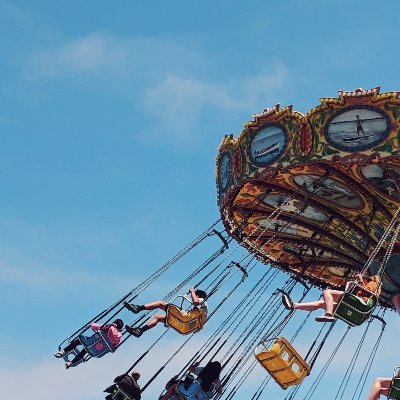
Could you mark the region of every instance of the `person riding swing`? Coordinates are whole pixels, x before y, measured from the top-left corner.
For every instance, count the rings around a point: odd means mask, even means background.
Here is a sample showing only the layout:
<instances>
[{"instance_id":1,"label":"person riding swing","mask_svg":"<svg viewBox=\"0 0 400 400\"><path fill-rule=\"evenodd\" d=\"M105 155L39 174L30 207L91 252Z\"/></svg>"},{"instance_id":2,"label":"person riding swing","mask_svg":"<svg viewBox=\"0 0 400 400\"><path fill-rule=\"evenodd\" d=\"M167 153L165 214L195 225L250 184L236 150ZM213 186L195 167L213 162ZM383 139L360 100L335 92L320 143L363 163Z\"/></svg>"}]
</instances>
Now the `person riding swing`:
<instances>
[{"instance_id":1,"label":"person riding swing","mask_svg":"<svg viewBox=\"0 0 400 400\"><path fill-rule=\"evenodd\" d=\"M122 337L122 331L124 324L121 319L117 319L110 324L103 325L101 324L93 323L90 325L91 329L95 332L101 330L105 332L109 340L116 348L119 344ZM53 355L57 358L62 358L70 352L78 347L82 345L81 336L71 341L64 349L58 351ZM71 361L67 361L65 364L65 368L68 369L74 366L83 359L88 352L87 348L83 348Z\"/></svg>"},{"instance_id":2,"label":"person riding swing","mask_svg":"<svg viewBox=\"0 0 400 400\"><path fill-rule=\"evenodd\" d=\"M129 325L125 325L125 328L128 333L136 337L140 337L144 332L155 327L159 323L164 323L167 327L166 322L166 314L157 314L149 320L147 322L143 327L133 327ZM192 286L189 290L191 297L192 309L199 309L204 315L204 320L208 311L207 301L206 303L205 299L207 298L207 294L203 290L197 289L195 290ZM124 307L126 308L135 314L142 312L140 311L160 309L166 312L168 308L169 304L161 300L160 300L142 305L132 304L128 302L124 301Z\"/></svg>"},{"instance_id":3,"label":"person riding swing","mask_svg":"<svg viewBox=\"0 0 400 400\"><path fill-rule=\"evenodd\" d=\"M322 315L315 318L316 322L333 322L337 319L333 315L334 309L345 292L343 291L331 289L324 290L322 299L317 301L300 303L294 303L290 298L289 294L285 293L282 294L282 302L285 308L289 310L298 310L313 311L319 309L324 309L325 313ZM356 288L354 294L360 302L367 305L374 299L370 292L375 293L380 291L381 281L379 275L367 276L360 274L357 275L361 288Z\"/></svg>"}]
</instances>

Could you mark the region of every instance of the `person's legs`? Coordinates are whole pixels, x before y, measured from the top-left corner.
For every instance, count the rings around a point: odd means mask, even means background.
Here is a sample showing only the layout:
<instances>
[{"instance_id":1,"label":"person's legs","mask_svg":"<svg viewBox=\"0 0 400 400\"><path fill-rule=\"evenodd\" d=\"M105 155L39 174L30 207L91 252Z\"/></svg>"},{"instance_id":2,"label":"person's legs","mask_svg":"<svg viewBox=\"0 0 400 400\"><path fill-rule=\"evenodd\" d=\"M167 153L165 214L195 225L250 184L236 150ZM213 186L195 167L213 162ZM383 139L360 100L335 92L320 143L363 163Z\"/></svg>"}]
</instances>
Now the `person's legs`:
<instances>
[{"instance_id":1,"label":"person's legs","mask_svg":"<svg viewBox=\"0 0 400 400\"><path fill-rule=\"evenodd\" d=\"M85 355L86 353L87 355L87 351L88 350L84 349L77 354L72 361L69 361L65 363L65 368L67 369L74 366L74 364L78 363Z\"/></svg>"},{"instance_id":2,"label":"person's legs","mask_svg":"<svg viewBox=\"0 0 400 400\"><path fill-rule=\"evenodd\" d=\"M127 332L134 336L139 337L143 334L142 333L150 329L151 329L159 323L165 323L165 320L166 316L162 314L158 314L153 317L142 327L132 327L128 325L124 325Z\"/></svg>"},{"instance_id":3,"label":"person's legs","mask_svg":"<svg viewBox=\"0 0 400 400\"><path fill-rule=\"evenodd\" d=\"M337 304L344 292L339 290L326 289L323 293L323 298L325 306L324 306L326 313L326 314L331 315L333 314L333 306Z\"/></svg>"},{"instance_id":4,"label":"person's legs","mask_svg":"<svg viewBox=\"0 0 400 400\"><path fill-rule=\"evenodd\" d=\"M78 338L77 338L73 340L63 349L53 354L56 358L60 358L64 357L64 355L72 350L81 344Z\"/></svg>"},{"instance_id":5,"label":"person's legs","mask_svg":"<svg viewBox=\"0 0 400 400\"><path fill-rule=\"evenodd\" d=\"M326 289L323 293L323 298L320 300L312 302L297 303L293 303L293 308L303 310L309 311L313 311L321 308L325 310L327 314L332 315L333 313L333 309L334 305L336 305L343 293L342 291L334 290L330 289Z\"/></svg>"},{"instance_id":6,"label":"person's legs","mask_svg":"<svg viewBox=\"0 0 400 400\"><path fill-rule=\"evenodd\" d=\"M318 309L325 309L325 314L320 317L316 317L316 320L320 322L333 322L336 320L333 316L333 308L338 302L343 294L343 292L338 290L326 289L323 293L323 299L311 302L293 303L290 297L287 293L283 293L282 297L282 301L285 307L290 310L296 310L296 309L308 311L314 311Z\"/></svg>"},{"instance_id":7,"label":"person's legs","mask_svg":"<svg viewBox=\"0 0 400 400\"><path fill-rule=\"evenodd\" d=\"M323 300L319 300L317 301L311 302L297 303L293 303L293 308L296 309L308 311L313 311L321 308L323 309L325 308L325 304Z\"/></svg>"},{"instance_id":8,"label":"person's legs","mask_svg":"<svg viewBox=\"0 0 400 400\"><path fill-rule=\"evenodd\" d=\"M166 310L167 304L167 303L161 300L160 300L153 302L142 305L131 304L131 303L124 301L124 307L126 308L135 314L141 312L139 311L151 310L160 309L164 311Z\"/></svg>"},{"instance_id":9,"label":"person's legs","mask_svg":"<svg viewBox=\"0 0 400 400\"><path fill-rule=\"evenodd\" d=\"M81 344L79 340L79 338L77 338L72 341L71 342L70 344L65 347L63 351L66 353L67 353L75 348L79 345Z\"/></svg>"},{"instance_id":10,"label":"person's legs","mask_svg":"<svg viewBox=\"0 0 400 400\"><path fill-rule=\"evenodd\" d=\"M390 378L376 378L374 382L368 397L368 400L379 400L381 395L387 396L389 391L390 386L392 379Z\"/></svg>"},{"instance_id":11,"label":"person's legs","mask_svg":"<svg viewBox=\"0 0 400 400\"><path fill-rule=\"evenodd\" d=\"M144 306L146 310L149 310L160 309L164 311L166 310L167 304L166 302L160 300L160 301L153 302L145 304Z\"/></svg>"},{"instance_id":12,"label":"person's legs","mask_svg":"<svg viewBox=\"0 0 400 400\"><path fill-rule=\"evenodd\" d=\"M157 314L149 320L143 328L146 326L148 326L148 329L145 330L147 330L152 328L158 324L159 323L165 323L165 320L166 316L161 314Z\"/></svg>"}]
</instances>

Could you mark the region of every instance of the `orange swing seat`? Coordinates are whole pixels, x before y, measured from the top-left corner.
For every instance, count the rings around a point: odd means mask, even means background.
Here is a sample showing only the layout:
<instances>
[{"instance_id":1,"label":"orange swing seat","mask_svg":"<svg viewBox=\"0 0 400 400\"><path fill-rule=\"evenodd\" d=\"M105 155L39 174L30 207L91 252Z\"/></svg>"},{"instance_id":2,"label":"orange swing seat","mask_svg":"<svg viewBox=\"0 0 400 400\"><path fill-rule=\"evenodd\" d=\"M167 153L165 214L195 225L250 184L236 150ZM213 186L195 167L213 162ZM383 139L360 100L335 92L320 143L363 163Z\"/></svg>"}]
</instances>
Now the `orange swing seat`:
<instances>
[{"instance_id":1,"label":"orange swing seat","mask_svg":"<svg viewBox=\"0 0 400 400\"><path fill-rule=\"evenodd\" d=\"M187 334L196 332L202 329L206 321L207 316L205 311L200 308L192 308L186 311L184 310L182 306L180 307L173 303L169 303L167 307L166 312L166 320L165 325L172 328L181 334L185 335ZM174 302L177 298L182 297L182 305L184 301L184 300L188 300L183 296L176 296Z\"/></svg>"},{"instance_id":2,"label":"orange swing seat","mask_svg":"<svg viewBox=\"0 0 400 400\"><path fill-rule=\"evenodd\" d=\"M255 356L258 361L268 372L272 377L283 389L287 389L288 387L300 384L306 376L310 375L310 367L307 363L294 348L286 338L279 337L263 341L255 348Z\"/></svg>"}]
</instances>

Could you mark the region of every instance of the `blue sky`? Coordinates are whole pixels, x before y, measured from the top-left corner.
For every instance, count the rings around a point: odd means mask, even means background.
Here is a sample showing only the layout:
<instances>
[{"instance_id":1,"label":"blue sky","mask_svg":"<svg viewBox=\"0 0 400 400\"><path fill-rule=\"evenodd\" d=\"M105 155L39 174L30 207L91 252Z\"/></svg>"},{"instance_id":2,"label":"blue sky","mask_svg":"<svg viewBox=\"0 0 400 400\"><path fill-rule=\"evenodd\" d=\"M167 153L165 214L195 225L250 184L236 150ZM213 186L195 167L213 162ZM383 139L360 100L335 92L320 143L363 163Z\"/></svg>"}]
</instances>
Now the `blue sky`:
<instances>
[{"instance_id":1,"label":"blue sky","mask_svg":"<svg viewBox=\"0 0 400 400\"><path fill-rule=\"evenodd\" d=\"M218 218L215 183L215 156L222 137L228 133L239 134L244 122L251 120L253 114L276 104L293 104L296 110L303 112L316 105L320 97L335 97L338 89L349 90L381 86L383 92L399 89L399 3L395 1L269 1L135 2L123 0L114 3L90 0L82 1L0 1L0 182L2 189L0 205L0 286L3 300L0 339L0 382L6 382L5 395L24 379L28 385L20 389L33 400L53 398L55 393L39 391L50 380L55 383L57 399L98 399L103 385L126 368L138 352L132 347L116 361L110 357L88 363L79 371L66 372L51 355L60 341L88 318L126 292ZM395 355L385 353L375 371L377 375L390 374L397 361ZM391 348L390 339L399 328L397 317L392 313L385 349ZM160 282L160 288L173 283L174 276ZM160 291L153 287L147 295L156 296ZM166 343L174 347L175 336ZM151 362L144 370L152 370Z\"/></svg>"}]
</instances>

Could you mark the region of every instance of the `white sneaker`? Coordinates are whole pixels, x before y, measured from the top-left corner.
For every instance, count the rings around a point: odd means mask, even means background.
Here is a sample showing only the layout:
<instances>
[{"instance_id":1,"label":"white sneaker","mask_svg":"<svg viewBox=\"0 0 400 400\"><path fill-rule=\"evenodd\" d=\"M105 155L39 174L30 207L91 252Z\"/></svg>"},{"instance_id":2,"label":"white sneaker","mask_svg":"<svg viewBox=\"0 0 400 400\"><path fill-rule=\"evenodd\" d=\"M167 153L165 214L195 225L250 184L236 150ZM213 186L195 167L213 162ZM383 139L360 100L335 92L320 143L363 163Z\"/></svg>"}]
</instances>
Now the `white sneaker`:
<instances>
[{"instance_id":1,"label":"white sneaker","mask_svg":"<svg viewBox=\"0 0 400 400\"><path fill-rule=\"evenodd\" d=\"M325 314L315 318L316 321L319 322L333 322L337 319L330 315Z\"/></svg>"},{"instance_id":2,"label":"white sneaker","mask_svg":"<svg viewBox=\"0 0 400 400\"><path fill-rule=\"evenodd\" d=\"M65 354L65 351L61 350L61 351L56 352L52 355L54 355L54 357L58 358L62 358Z\"/></svg>"}]
</instances>

